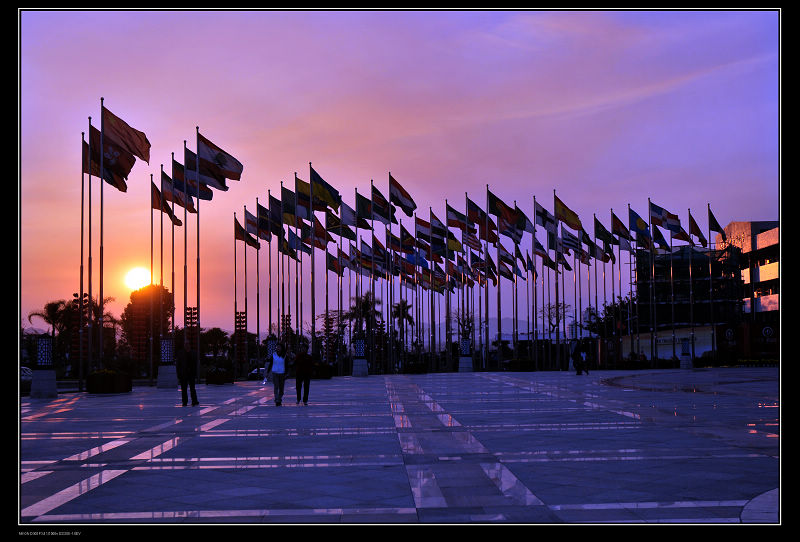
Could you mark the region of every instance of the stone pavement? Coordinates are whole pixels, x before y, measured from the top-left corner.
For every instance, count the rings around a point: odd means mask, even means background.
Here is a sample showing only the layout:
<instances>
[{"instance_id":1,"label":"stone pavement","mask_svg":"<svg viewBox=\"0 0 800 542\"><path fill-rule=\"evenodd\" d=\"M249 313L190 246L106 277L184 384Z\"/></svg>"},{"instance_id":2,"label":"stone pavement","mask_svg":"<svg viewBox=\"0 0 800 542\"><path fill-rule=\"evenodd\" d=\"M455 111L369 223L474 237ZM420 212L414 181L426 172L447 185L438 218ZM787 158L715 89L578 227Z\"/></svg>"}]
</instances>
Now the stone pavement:
<instances>
[{"instance_id":1,"label":"stone pavement","mask_svg":"<svg viewBox=\"0 0 800 542\"><path fill-rule=\"evenodd\" d=\"M675 523L683 524L780 523L780 385L778 368L724 368L695 370L598 371L578 376L570 372L494 372L348 377L312 381L309 405L296 405L294 381L288 379L283 407L275 407L271 385L259 382L198 386L200 406L181 407L179 390L139 387L126 394L63 393L54 399L20 398L19 447L19 530L41 524L60 525L207 523L360 524L424 524Z\"/></svg>"}]
</instances>

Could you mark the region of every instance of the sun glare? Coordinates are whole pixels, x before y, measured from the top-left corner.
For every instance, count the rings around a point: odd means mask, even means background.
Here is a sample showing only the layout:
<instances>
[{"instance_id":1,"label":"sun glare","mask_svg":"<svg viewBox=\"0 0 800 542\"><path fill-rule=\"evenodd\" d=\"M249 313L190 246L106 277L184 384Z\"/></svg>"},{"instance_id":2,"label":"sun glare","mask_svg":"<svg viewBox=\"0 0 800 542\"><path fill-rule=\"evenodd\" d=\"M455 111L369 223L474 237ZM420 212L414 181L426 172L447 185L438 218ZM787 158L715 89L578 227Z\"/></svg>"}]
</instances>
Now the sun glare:
<instances>
[{"instance_id":1,"label":"sun glare","mask_svg":"<svg viewBox=\"0 0 800 542\"><path fill-rule=\"evenodd\" d=\"M125 284L132 290L137 290L149 284L150 284L150 274L148 270L142 267L135 267L128 272L125 278Z\"/></svg>"}]
</instances>

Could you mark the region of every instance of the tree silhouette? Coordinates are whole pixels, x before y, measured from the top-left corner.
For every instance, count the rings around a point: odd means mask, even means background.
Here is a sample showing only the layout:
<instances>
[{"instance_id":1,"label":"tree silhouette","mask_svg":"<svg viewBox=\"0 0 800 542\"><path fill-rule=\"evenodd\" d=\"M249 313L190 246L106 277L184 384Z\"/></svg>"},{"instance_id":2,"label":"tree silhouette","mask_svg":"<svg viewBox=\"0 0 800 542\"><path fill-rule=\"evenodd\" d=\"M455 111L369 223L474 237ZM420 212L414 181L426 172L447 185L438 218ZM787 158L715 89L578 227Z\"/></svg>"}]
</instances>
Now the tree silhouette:
<instances>
[{"instance_id":1,"label":"tree silhouette","mask_svg":"<svg viewBox=\"0 0 800 542\"><path fill-rule=\"evenodd\" d=\"M392 308L392 316L397 324L401 344L404 350L405 348L405 329L406 325L413 325L414 321L411 313L412 305L405 299L401 299L399 302L394 304Z\"/></svg>"}]
</instances>

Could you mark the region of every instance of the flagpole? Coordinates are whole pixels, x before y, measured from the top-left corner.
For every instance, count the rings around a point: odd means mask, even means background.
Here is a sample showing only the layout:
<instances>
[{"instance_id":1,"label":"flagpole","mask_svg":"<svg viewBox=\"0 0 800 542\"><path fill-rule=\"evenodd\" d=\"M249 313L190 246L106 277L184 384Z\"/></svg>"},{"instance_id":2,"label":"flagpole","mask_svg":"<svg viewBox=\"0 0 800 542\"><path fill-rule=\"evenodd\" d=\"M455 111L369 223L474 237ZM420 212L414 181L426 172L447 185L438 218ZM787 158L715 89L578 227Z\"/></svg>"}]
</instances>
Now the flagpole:
<instances>
[{"instance_id":1,"label":"flagpole","mask_svg":"<svg viewBox=\"0 0 800 542\"><path fill-rule=\"evenodd\" d=\"M280 208L282 224L281 225L281 239L279 240L278 263L278 279L280 283L279 297L280 299L280 311L278 317L278 336L282 341L285 303L284 276L285 272L284 265L283 240L284 240L283 231L283 181L280 181L281 191ZM289 225L287 225L287 237L288 235L288 229Z\"/></svg>"},{"instance_id":2,"label":"flagpole","mask_svg":"<svg viewBox=\"0 0 800 542\"><path fill-rule=\"evenodd\" d=\"M556 324L556 364L559 370L561 370L561 353L559 321L560 317L560 313L558 291L558 267L561 263L561 259L557 239L556 240L556 255L557 259L555 283ZM555 226L555 231L554 235L558 237L558 214L554 212ZM554 208L555 210L556 189L553 190L554 202ZM563 279L563 271L562 273L562 281Z\"/></svg>"},{"instance_id":3,"label":"flagpole","mask_svg":"<svg viewBox=\"0 0 800 542\"><path fill-rule=\"evenodd\" d=\"M675 303L674 296L673 273L673 233L670 229L670 279L671 301L672 337L672 358L676 360L676 353L675 320Z\"/></svg>"},{"instance_id":4,"label":"flagpole","mask_svg":"<svg viewBox=\"0 0 800 542\"><path fill-rule=\"evenodd\" d=\"M621 345L619 343L618 337L619 335L617 325L618 327L618 322L616 314L612 308L612 332L614 333L615 355L615 362L617 361L618 351ZM612 289L612 305L616 299L615 293L616 293L614 281L614 267L615 263L612 259L611 283ZM614 224L613 208L610 208L612 231L613 236ZM621 266L621 254L618 248L618 259L620 259L620 268ZM605 297L605 277L604 280L604 306L606 306ZM619 306L621 309L622 293L620 288L620 301ZM611 249L613 257L613 243ZM619 331L621 332L621 320L620 323L620 327ZM621 248L621 244L617 246Z\"/></svg>"},{"instance_id":5,"label":"flagpole","mask_svg":"<svg viewBox=\"0 0 800 542\"><path fill-rule=\"evenodd\" d=\"M713 315L713 293L712 280L713 282L712 273L712 256L710 228L710 219L708 222L708 242L709 248L708 253L709 275L709 317L711 328L712 357L716 362L716 346L715 327ZM708 213L711 214L710 207L710 203L707 203ZM756 310L753 305L750 310Z\"/></svg>"},{"instance_id":6,"label":"flagpole","mask_svg":"<svg viewBox=\"0 0 800 542\"><path fill-rule=\"evenodd\" d=\"M196 345L197 364L199 362L201 354L200 349L200 337L201 333L200 318L200 200L198 197L197 213L196 240L197 238L196 269L196 326L197 330ZM199 126L196 126L196 149L197 153L196 164L196 175L198 186L198 195L199 193L200 180L199 169L200 158L199 153Z\"/></svg>"},{"instance_id":7,"label":"flagpole","mask_svg":"<svg viewBox=\"0 0 800 542\"><path fill-rule=\"evenodd\" d=\"M489 324L488 281L488 258L489 242L490 238L488 204L489 206L489 195L488 184L486 184L486 209L485 213L486 233L486 245L484 256L484 260L486 271L484 294L485 308L485 351L484 368L488 368L489 362Z\"/></svg>"},{"instance_id":8,"label":"flagpole","mask_svg":"<svg viewBox=\"0 0 800 542\"><path fill-rule=\"evenodd\" d=\"M105 368L104 357L103 317L104 307L103 293L104 277L104 247L103 242L104 230L103 226L104 216L104 167L104 115L102 115L104 97L101 97L100 101L101 105L101 124L100 141L101 151L100 158L101 162L100 167L100 233L99 256L99 317L98 324L100 336L98 356L100 364Z\"/></svg>"},{"instance_id":9,"label":"flagpole","mask_svg":"<svg viewBox=\"0 0 800 542\"><path fill-rule=\"evenodd\" d=\"M247 258L248 234L245 227L245 238L243 242L243 255L244 277L244 301L245 305L244 316L244 332L243 336L244 348L244 357L245 369L248 365L249 361L249 349L247 333L248 333L248 298L247 293L248 289L247 272ZM246 205L243 208L244 223L246 227L247 216ZM236 370L234 366L234 374L236 374Z\"/></svg>"},{"instance_id":10,"label":"flagpole","mask_svg":"<svg viewBox=\"0 0 800 542\"><path fill-rule=\"evenodd\" d=\"M171 327L170 336L174 339L175 302L174 304L175 292L175 283L174 260L174 228L175 224L171 217L170 221L172 226L171 231L171 287L173 298L171 314ZM173 192L174 190L174 163L171 167L171 170L173 182ZM184 209L186 209L187 202L187 198L184 196ZM174 217L174 201L173 199L172 211ZM174 154L173 156L173 162L174 160ZM185 179L184 184L185 186Z\"/></svg>"},{"instance_id":11,"label":"flagpole","mask_svg":"<svg viewBox=\"0 0 800 542\"><path fill-rule=\"evenodd\" d=\"M636 247L637 245L636 272L634 273L632 257L632 253L629 251L629 280L632 286L633 282L631 276L635 277L636 299L636 315L635 319L636 325L636 351L639 356L641 356L640 322L640 301L638 263L639 234L637 232ZM633 305L632 300L629 303L629 319L631 319ZM633 333L631 333L631 349L633 352ZM630 223L630 205L628 202L629 220Z\"/></svg>"},{"instance_id":12,"label":"flagpole","mask_svg":"<svg viewBox=\"0 0 800 542\"><path fill-rule=\"evenodd\" d=\"M256 236L259 241L259 245L256 253L257 257L256 262L256 298L257 320L257 340L256 344L257 348L257 367L261 367L260 350L260 281L260 254L261 234L258 199L256 196L256 212L255 216L256 220Z\"/></svg>"},{"instance_id":13,"label":"flagpole","mask_svg":"<svg viewBox=\"0 0 800 542\"><path fill-rule=\"evenodd\" d=\"M312 326L311 337L312 348L311 346L312 357L314 356L315 350L314 348L316 331L315 316L315 238L314 211L313 204L314 200L313 193L314 182L310 172L309 186L310 194L309 210L311 226L311 268L311 281L310 285L311 303L311 322ZM309 160L309 168L311 172L311 163Z\"/></svg>"},{"instance_id":14,"label":"flagpole","mask_svg":"<svg viewBox=\"0 0 800 542\"><path fill-rule=\"evenodd\" d=\"M88 369L90 372L93 368L93 345L94 339L93 334L94 309L92 306L92 207L91 173L89 172L88 181L88 267L87 273L88 285L88 334L89 338L88 343ZM91 172L91 158L92 154L91 149L91 127L91 116L89 116L89 160L90 164L89 171ZM100 169L100 182L102 185L103 179L103 171ZM152 281L152 264L151 266L151 283ZM152 210L151 212L151 221L152 219Z\"/></svg>"},{"instance_id":15,"label":"flagpole","mask_svg":"<svg viewBox=\"0 0 800 542\"><path fill-rule=\"evenodd\" d=\"M187 271L187 250L188 228L187 210L184 208L184 255L183 278L183 323L184 321L183 346L184 352L188 351L188 333L186 317L187 309L187 284L188 280ZM196 179L197 187L198 201L200 198L200 182L199 175ZM184 140L184 169L185 173L187 164L185 159L186 155L186 140ZM184 173L184 189L188 184L188 176Z\"/></svg>"},{"instance_id":16,"label":"flagpole","mask_svg":"<svg viewBox=\"0 0 800 542\"><path fill-rule=\"evenodd\" d=\"M239 328L237 330L238 310L238 294L237 277L238 273L237 268L237 250L236 235L234 234L234 287L234 334L238 340L238 337ZM235 359L238 355L237 344L239 341L235 339L233 343L234 353L234 367L236 363ZM233 213L234 219L234 228L236 224L236 212ZM246 244L245 246L245 252L246 250ZM199 155L198 160L199 162Z\"/></svg>"},{"instance_id":17,"label":"flagpole","mask_svg":"<svg viewBox=\"0 0 800 542\"><path fill-rule=\"evenodd\" d=\"M83 332L84 302L84 226L84 189L85 185L84 168L91 172L91 162L92 164L91 152L88 153L84 162L83 152L85 141L85 132L82 132L81 159L81 208L80 261L79 298L78 308L79 312L79 325L78 329L79 349L78 369L79 377L79 391L83 392L83 340L84 336Z\"/></svg>"},{"instance_id":18,"label":"flagpole","mask_svg":"<svg viewBox=\"0 0 800 542\"><path fill-rule=\"evenodd\" d=\"M163 286L164 282L163 271L163 221L164 207L166 204L166 200L164 199L163 168L163 164L161 164L160 191L161 189L161 207L159 215L160 219L160 253L159 262L160 268L159 291L159 310L158 333L159 340L157 346L159 354L159 368L161 365L163 351L161 350L163 315ZM170 216L170 220L172 223L172 219Z\"/></svg>"},{"instance_id":19,"label":"flagpole","mask_svg":"<svg viewBox=\"0 0 800 542\"><path fill-rule=\"evenodd\" d=\"M153 327L154 323L153 314L153 258L153 228L153 219L152 190L155 186L153 182L153 175L151 172L151 194L150 217L150 285L151 287L149 292L150 314L150 319L148 332L149 348L150 372L150 382L152 386L153 380L154 356L153 348L154 344L153 337Z\"/></svg>"},{"instance_id":20,"label":"flagpole","mask_svg":"<svg viewBox=\"0 0 800 542\"><path fill-rule=\"evenodd\" d=\"M270 237L268 243L268 287L269 285L268 294L268 337L272 332L272 311L273 307L272 302L272 277L271 240L274 233L272 229L272 218L271 207L272 203L271 192L268 188L268 212L270 231Z\"/></svg>"},{"instance_id":21,"label":"flagpole","mask_svg":"<svg viewBox=\"0 0 800 542\"><path fill-rule=\"evenodd\" d=\"M533 295L533 337L532 342L534 366L535 370L538 370L538 344L536 322L537 296L536 287L538 280L536 269L536 252L535 248L536 238L536 196L532 195L533 200L534 220L532 225L533 229L531 240L531 251L533 254L532 264L533 262L533 274L534 276L532 285Z\"/></svg>"},{"instance_id":22,"label":"flagpole","mask_svg":"<svg viewBox=\"0 0 800 542\"><path fill-rule=\"evenodd\" d=\"M652 215L650 209L651 202L648 196L648 223L651 235L650 244L651 279L650 286L651 322L651 367L656 367L657 362L658 350L657 339L658 341L657 320L655 297L655 250L656 252L655 237L652 221Z\"/></svg>"},{"instance_id":23,"label":"flagpole","mask_svg":"<svg viewBox=\"0 0 800 542\"><path fill-rule=\"evenodd\" d=\"M691 241L691 233L693 220L691 216L691 211L689 207L688 211L690 226L690 237L689 260L689 304L690 326L690 335L691 353L692 363L694 362L695 352L695 346L693 308L694 301L693 296L692 270L693 244Z\"/></svg>"}]
</instances>

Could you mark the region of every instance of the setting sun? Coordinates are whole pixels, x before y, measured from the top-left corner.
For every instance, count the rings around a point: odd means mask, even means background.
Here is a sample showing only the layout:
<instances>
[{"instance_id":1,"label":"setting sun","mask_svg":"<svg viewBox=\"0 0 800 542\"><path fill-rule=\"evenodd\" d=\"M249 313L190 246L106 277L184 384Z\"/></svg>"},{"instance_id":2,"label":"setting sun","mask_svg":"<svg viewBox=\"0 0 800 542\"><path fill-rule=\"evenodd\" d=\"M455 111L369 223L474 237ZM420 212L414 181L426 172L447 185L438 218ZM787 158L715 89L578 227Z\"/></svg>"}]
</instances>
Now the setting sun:
<instances>
[{"instance_id":1,"label":"setting sun","mask_svg":"<svg viewBox=\"0 0 800 542\"><path fill-rule=\"evenodd\" d=\"M132 290L137 290L149 284L150 284L150 274L148 270L142 267L135 267L129 271L125 277L125 284Z\"/></svg>"}]
</instances>

